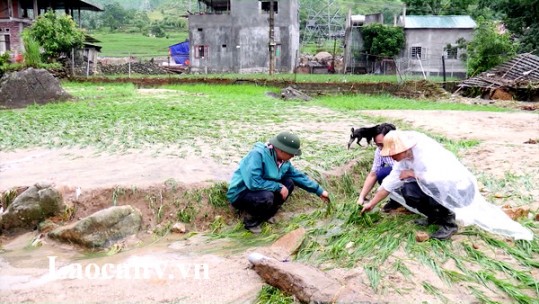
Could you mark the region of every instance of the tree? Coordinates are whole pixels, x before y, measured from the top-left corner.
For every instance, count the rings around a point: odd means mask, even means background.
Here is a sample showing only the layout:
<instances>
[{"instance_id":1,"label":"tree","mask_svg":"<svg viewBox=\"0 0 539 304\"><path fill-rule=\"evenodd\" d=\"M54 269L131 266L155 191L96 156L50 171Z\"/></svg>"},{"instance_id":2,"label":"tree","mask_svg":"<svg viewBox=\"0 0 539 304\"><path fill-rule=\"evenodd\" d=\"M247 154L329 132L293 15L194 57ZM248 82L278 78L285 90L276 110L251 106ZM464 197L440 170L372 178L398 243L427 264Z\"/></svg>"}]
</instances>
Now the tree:
<instances>
[{"instance_id":1,"label":"tree","mask_svg":"<svg viewBox=\"0 0 539 304\"><path fill-rule=\"evenodd\" d=\"M476 5L478 0L403 0L407 7L407 14L412 15L465 15L470 13L470 7Z\"/></svg>"},{"instance_id":2,"label":"tree","mask_svg":"<svg viewBox=\"0 0 539 304\"><path fill-rule=\"evenodd\" d=\"M480 17L478 20L478 26L475 31L474 37L467 45L468 71L468 76L474 76L480 73L488 70L510 59L515 56L517 47L511 40L508 34L500 34L497 32L495 24Z\"/></svg>"},{"instance_id":3,"label":"tree","mask_svg":"<svg viewBox=\"0 0 539 304\"><path fill-rule=\"evenodd\" d=\"M60 16L49 10L44 14L39 16L37 19L28 30L28 35L40 44L39 45L44 49L44 54L49 60L53 61L63 53L67 53L71 51L72 48L79 48L83 46L84 34L69 15L64 15Z\"/></svg>"},{"instance_id":4,"label":"tree","mask_svg":"<svg viewBox=\"0 0 539 304\"><path fill-rule=\"evenodd\" d=\"M396 27L375 23L364 26L362 29L362 35L364 43L364 51L370 55L385 57L393 57L398 55L404 46L405 41L404 30L400 27Z\"/></svg>"},{"instance_id":5,"label":"tree","mask_svg":"<svg viewBox=\"0 0 539 304\"><path fill-rule=\"evenodd\" d=\"M117 2L113 2L105 5L104 7L104 11L101 15L102 22L103 26L109 27L111 31L119 29L126 21L128 14L127 10L126 10Z\"/></svg>"},{"instance_id":6,"label":"tree","mask_svg":"<svg viewBox=\"0 0 539 304\"><path fill-rule=\"evenodd\" d=\"M499 0L494 2L490 5L496 10L501 11L504 15L503 19L506 27L509 30L514 34L520 45L519 52L530 52L539 55L539 0Z\"/></svg>"}]
</instances>

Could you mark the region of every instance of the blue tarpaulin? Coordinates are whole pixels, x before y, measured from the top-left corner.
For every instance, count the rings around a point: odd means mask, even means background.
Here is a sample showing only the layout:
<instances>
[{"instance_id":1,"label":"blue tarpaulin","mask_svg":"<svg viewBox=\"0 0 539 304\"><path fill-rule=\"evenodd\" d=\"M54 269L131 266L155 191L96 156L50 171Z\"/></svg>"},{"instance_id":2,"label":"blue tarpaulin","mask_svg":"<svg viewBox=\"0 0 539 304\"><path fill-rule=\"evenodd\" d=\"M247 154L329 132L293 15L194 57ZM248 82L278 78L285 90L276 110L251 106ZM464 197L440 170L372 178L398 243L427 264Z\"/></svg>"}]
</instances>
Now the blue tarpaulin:
<instances>
[{"instance_id":1,"label":"blue tarpaulin","mask_svg":"<svg viewBox=\"0 0 539 304\"><path fill-rule=\"evenodd\" d=\"M169 50L170 56L175 60L173 61L177 64L185 64L186 60L187 62L189 58L189 42L187 39L186 41L169 46Z\"/></svg>"}]
</instances>

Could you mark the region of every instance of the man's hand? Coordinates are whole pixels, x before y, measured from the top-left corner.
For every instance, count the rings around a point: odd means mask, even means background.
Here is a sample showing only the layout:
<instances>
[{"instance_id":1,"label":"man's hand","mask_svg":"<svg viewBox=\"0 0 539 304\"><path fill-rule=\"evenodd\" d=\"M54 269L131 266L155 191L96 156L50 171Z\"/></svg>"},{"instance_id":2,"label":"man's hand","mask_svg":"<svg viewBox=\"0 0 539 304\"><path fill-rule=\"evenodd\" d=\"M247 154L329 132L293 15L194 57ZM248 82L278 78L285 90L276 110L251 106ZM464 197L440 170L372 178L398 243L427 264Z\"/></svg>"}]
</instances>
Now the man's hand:
<instances>
[{"instance_id":1,"label":"man's hand","mask_svg":"<svg viewBox=\"0 0 539 304\"><path fill-rule=\"evenodd\" d=\"M376 204L374 204L371 202L368 203L364 205L363 206L363 210L362 208L361 214L362 214L371 210L375 207Z\"/></svg>"},{"instance_id":2,"label":"man's hand","mask_svg":"<svg viewBox=\"0 0 539 304\"><path fill-rule=\"evenodd\" d=\"M364 205L365 201L365 200L364 198L360 196L357 201L356 203L359 205Z\"/></svg>"},{"instance_id":3,"label":"man's hand","mask_svg":"<svg viewBox=\"0 0 539 304\"><path fill-rule=\"evenodd\" d=\"M327 203L330 202L329 195L329 193L328 192L324 190L322 194L320 196L321 199Z\"/></svg>"},{"instance_id":4,"label":"man's hand","mask_svg":"<svg viewBox=\"0 0 539 304\"><path fill-rule=\"evenodd\" d=\"M280 192L283 199L283 201L284 199L285 201L289 194L288 188L286 186L282 185Z\"/></svg>"}]
</instances>

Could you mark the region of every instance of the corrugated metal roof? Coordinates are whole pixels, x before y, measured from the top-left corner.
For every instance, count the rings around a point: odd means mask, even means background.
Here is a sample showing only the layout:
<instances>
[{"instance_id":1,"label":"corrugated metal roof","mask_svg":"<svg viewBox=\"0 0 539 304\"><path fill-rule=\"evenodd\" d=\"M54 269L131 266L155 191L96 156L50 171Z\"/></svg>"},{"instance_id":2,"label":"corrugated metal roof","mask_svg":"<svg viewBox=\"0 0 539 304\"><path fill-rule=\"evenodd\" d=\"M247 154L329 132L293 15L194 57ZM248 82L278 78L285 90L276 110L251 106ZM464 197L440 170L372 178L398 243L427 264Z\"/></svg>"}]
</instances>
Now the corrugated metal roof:
<instances>
[{"instance_id":1,"label":"corrugated metal roof","mask_svg":"<svg viewBox=\"0 0 539 304\"><path fill-rule=\"evenodd\" d=\"M470 16L464 15L440 16L421 16L409 15L405 17L405 24L404 28L408 29L409 28L475 28L477 24Z\"/></svg>"}]
</instances>

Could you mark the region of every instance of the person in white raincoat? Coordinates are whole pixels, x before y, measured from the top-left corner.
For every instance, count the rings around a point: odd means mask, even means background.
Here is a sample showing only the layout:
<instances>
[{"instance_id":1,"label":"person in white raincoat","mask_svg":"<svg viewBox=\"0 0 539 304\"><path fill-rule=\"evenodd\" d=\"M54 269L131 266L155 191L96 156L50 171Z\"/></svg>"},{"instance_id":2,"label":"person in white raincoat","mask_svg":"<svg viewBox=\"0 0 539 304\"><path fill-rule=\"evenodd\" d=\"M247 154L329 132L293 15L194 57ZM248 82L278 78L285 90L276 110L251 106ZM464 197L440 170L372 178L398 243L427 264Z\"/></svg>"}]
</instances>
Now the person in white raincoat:
<instances>
[{"instance_id":1,"label":"person in white raincoat","mask_svg":"<svg viewBox=\"0 0 539 304\"><path fill-rule=\"evenodd\" d=\"M370 202L364 204L362 213L372 210L378 202L390 195L411 210L426 216L426 219L415 220L418 225L438 224L439 228L431 237L437 239L449 239L458 229L456 221L463 225L475 224L481 228L493 233L517 239L532 240L534 236L532 232L510 218L497 206L488 203L479 191L475 177L453 154L433 139L421 133L413 131L391 131L385 136L381 156L391 156L396 162L389 176L384 179L376 194Z\"/></svg>"}]
</instances>

